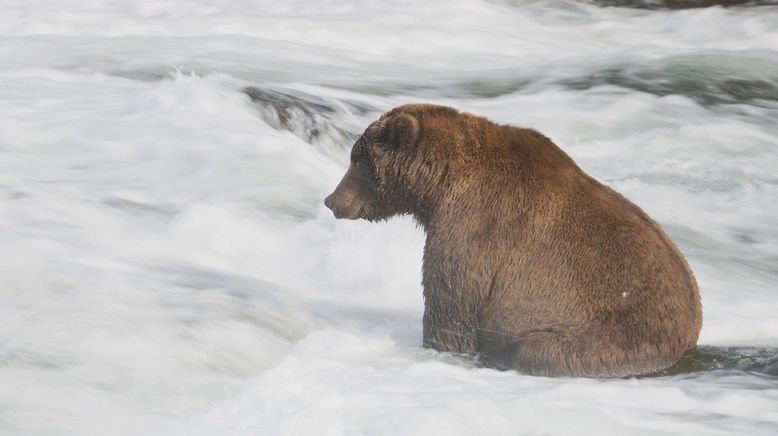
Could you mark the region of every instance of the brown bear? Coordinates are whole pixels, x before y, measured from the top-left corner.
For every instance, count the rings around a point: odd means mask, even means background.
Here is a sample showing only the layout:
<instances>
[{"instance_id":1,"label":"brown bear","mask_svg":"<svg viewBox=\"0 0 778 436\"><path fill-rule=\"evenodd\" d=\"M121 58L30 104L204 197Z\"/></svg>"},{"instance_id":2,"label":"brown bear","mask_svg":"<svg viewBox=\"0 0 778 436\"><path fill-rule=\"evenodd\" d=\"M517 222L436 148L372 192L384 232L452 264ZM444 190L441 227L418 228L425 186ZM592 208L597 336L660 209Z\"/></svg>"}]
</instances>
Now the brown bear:
<instances>
[{"instance_id":1,"label":"brown bear","mask_svg":"<svg viewBox=\"0 0 778 436\"><path fill-rule=\"evenodd\" d=\"M414 103L392 109L370 125L352 148L350 166L341 182L325 202L337 218L382 220L398 214L411 214L426 231L422 279L424 288L423 345L439 351L477 354L487 366L543 376L620 377L654 373L672 366L687 350L694 349L702 323L701 301L694 277L682 254L655 221L629 200L587 175L574 161L548 138L534 130L503 125L444 106Z\"/></svg>"}]
</instances>

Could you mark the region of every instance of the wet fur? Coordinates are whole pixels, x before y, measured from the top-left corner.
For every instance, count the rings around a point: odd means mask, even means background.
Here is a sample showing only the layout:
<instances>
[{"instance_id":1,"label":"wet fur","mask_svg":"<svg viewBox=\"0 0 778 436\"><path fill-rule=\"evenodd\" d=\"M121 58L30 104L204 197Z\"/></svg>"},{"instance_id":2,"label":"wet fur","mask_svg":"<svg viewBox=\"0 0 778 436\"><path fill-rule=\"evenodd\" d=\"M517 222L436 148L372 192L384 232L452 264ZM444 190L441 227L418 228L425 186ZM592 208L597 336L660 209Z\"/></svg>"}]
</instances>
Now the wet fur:
<instances>
[{"instance_id":1,"label":"wet fur","mask_svg":"<svg viewBox=\"0 0 778 436\"><path fill-rule=\"evenodd\" d=\"M393 109L371 125L353 147L350 170L327 202L339 216L379 220L398 214L412 214L427 232L423 265L424 309L424 346L443 351L479 354L486 365L537 375L560 376L616 377L653 373L669 367L696 344L703 316L696 282L682 254L653 220L634 204L584 173L561 149L535 130L495 124L484 118L433 105L407 105Z\"/></svg>"}]
</instances>

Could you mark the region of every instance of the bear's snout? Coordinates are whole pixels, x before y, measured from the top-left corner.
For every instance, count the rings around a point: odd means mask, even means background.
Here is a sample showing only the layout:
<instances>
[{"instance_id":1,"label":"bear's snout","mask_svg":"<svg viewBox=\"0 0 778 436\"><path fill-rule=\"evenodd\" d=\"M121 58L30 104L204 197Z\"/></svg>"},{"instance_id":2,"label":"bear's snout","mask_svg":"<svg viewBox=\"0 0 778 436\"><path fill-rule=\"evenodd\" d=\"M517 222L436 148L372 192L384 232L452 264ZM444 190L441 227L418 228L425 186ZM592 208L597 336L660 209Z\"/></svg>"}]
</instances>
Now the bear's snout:
<instances>
[{"instance_id":1,"label":"bear's snout","mask_svg":"<svg viewBox=\"0 0 778 436\"><path fill-rule=\"evenodd\" d=\"M364 169L352 164L349 167L343 178L333 192L325 198L324 203L333 213L337 219L352 219L367 218L364 213L371 197L369 196L366 188L369 182Z\"/></svg>"},{"instance_id":2,"label":"bear's snout","mask_svg":"<svg viewBox=\"0 0 778 436\"><path fill-rule=\"evenodd\" d=\"M331 210L333 210L334 204L334 193L327 196L324 201L325 206Z\"/></svg>"},{"instance_id":3,"label":"bear's snout","mask_svg":"<svg viewBox=\"0 0 778 436\"><path fill-rule=\"evenodd\" d=\"M324 203L333 213L336 219L356 219L360 218L361 207L354 200L353 196L346 196L347 198L339 198L338 192L337 190L325 198Z\"/></svg>"}]
</instances>

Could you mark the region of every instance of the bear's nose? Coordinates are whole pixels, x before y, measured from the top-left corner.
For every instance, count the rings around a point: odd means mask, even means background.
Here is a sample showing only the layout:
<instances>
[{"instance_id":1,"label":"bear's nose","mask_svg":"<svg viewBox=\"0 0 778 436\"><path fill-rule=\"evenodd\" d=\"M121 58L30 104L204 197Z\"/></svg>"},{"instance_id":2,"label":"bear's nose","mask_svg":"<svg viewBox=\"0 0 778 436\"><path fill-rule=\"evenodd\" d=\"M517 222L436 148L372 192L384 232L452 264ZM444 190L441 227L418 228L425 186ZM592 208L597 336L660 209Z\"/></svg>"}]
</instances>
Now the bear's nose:
<instances>
[{"instance_id":1,"label":"bear's nose","mask_svg":"<svg viewBox=\"0 0 778 436\"><path fill-rule=\"evenodd\" d=\"M331 211L333 209L334 201L334 196L335 195L331 194L325 198L324 203Z\"/></svg>"}]
</instances>

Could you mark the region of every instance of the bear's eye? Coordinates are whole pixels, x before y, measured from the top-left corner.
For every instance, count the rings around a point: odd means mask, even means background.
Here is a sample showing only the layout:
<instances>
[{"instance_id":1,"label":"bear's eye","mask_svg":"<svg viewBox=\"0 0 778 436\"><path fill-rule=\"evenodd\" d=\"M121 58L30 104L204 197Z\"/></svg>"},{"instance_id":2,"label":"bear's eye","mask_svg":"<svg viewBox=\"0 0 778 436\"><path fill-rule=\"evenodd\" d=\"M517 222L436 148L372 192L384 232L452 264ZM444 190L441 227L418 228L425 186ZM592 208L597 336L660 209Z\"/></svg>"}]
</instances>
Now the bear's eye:
<instances>
[{"instance_id":1,"label":"bear's eye","mask_svg":"<svg viewBox=\"0 0 778 436\"><path fill-rule=\"evenodd\" d=\"M352 162L357 162L367 157L368 153L368 148L371 143L370 141L370 137L366 131L363 135L358 138L352 149L351 158Z\"/></svg>"},{"instance_id":2,"label":"bear's eye","mask_svg":"<svg viewBox=\"0 0 778 436\"><path fill-rule=\"evenodd\" d=\"M368 128L359 139L367 154L368 149L381 149L387 145L382 139L381 135L376 135L372 129Z\"/></svg>"}]
</instances>

